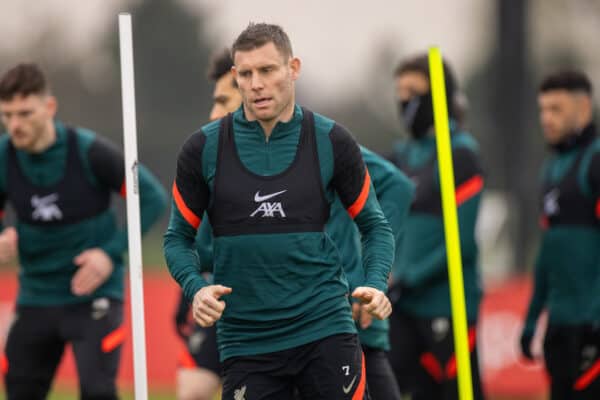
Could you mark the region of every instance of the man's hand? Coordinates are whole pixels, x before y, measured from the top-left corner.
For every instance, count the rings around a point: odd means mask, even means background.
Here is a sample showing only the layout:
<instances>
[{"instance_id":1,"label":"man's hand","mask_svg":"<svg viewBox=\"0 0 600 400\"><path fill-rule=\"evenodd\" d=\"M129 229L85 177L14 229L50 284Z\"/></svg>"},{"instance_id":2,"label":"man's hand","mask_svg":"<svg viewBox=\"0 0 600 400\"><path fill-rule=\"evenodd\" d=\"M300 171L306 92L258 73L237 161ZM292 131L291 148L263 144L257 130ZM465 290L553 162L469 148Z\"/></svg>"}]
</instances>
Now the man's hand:
<instances>
[{"instance_id":1,"label":"man's hand","mask_svg":"<svg viewBox=\"0 0 600 400\"><path fill-rule=\"evenodd\" d=\"M209 285L199 290L194 296L192 308L194 320L202 327L211 327L216 321L220 319L225 308L226 304L223 300L219 300L221 296L229 294L233 291L231 288L220 285Z\"/></svg>"},{"instance_id":2,"label":"man's hand","mask_svg":"<svg viewBox=\"0 0 600 400\"><path fill-rule=\"evenodd\" d=\"M377 289L369 287L357 287L352 294L352 297L360 301L364 307L363 311L365 311L378 319L382 320L388 317L392 311L392 307L390 302L385 293Z\"/></svg>"},{"instance_id":3,"label":"man's hand","mask_svg":"<svg viewBox=\"0 0 600 400\"><path fill-rule=\"evenodd\" d=\"M352 318L359 323L359 325L362 329L366 329L371 325L372 321L372 315L365 310L366 306L358 302L352 304Z\"/></svg>"},{"instance_id":4,"label":"man's hand","mask_svg":"<svg viewBox=\"0 0 600 400\"><path fill-rule=\"evenodd\" d=\"M0 264L7 263L17 256L18 249L18 235L16 229L13 227L7 227L0 234Z\"/></svg>"},{"instance_id":5,"label":"man's hand","mask_svg":"<svg viewBox=\"0 0 600 400\"><path fill-rule=\"evenodd\" d=\"M78 296L88 295L92 293L109 278L113 270L113 263L110 257L102 250L98 248L92 248L84 251L74 258L73 262L79 268L71 280L71 289L74 294Z\"/></svg>"}]
</instances>

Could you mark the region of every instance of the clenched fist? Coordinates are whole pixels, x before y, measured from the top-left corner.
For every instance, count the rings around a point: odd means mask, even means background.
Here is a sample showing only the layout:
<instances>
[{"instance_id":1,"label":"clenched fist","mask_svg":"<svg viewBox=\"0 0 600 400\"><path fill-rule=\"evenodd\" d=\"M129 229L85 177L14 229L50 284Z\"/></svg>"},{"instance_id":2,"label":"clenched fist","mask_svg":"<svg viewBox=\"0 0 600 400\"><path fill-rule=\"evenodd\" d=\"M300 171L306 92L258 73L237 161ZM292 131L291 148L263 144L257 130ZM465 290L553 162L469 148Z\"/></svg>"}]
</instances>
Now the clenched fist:
<instances>
[{"instance_id":1,"label":"clenched fist","mask_svg":"<svg viewBox=\"0 0 600 400\"><path fill-rule=\"evenodd\" d=\"M220 319L227 304L219 297L232 293L232 289L221 285L209 285L199 290L194 296L192 308L194 320L202 327L211 327L216 321Z\"/></svg>"},{"instance_id":2,"label":"clenched fist","mask_svg":"<svg viewBox=\"0 0 600 400\"><path fill-rule=\"evenodd\" d=\"M113 263L110 257L102 250L98 248L92 248L84 251L74 258L73 263L80 268L74 275L71 281L71 289L74 294L78 296L88 295L92 293L109 278L113 270Z\"/></svg>"},{"instance_id":3,"label":"clenched fist","mask_svg":"<svg viewBox=\"0 0 600 400\"><path fill-rule=\"evenodd\" d=\"M377 289L370 287L357 287L352 294L352 297L358 300L362 303L361 309L376 318L382 320L388 317L392 311L391 303L385 293Z\"/></svg>"}]
</instances>

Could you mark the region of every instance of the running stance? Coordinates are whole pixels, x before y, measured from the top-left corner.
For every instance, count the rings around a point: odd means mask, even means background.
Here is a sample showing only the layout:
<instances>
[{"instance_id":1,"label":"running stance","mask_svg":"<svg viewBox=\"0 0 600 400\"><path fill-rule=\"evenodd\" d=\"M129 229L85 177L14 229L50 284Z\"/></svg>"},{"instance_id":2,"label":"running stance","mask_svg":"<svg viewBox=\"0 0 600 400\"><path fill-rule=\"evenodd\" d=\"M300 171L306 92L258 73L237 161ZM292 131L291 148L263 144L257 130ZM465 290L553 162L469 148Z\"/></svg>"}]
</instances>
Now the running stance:
<instances>
[{"instance_id":1,"label":"running stance","mask_svg":"<svg viewBox=\"0 0 600 400\"><path fill-rule=\"evenodd\" d=\"M395 307L390 321L391 361L403 394L410 394L413 400L430 399L458 399L456 360L454 350L446 251L434 130L428 59L425 54L399 64L395 76L396 91L402 116L411 137L397 144L392 158L395 164L412 179L416 187L416 192L404 230L405 237L393 269L393 284L389 293ZM476 349L476 324L481 293L476 270L478 252L474 232L483 184L483 180L476 143L472 137L461 130L456 117L459 113L455 103L456 83L449 67L444 63L447 96L451 99L449 107L452 153L454 167L467 313L469 328L469 344L473 374L474 398L482 399Z\"/></svg>"},{"instance_id":2,"label":"running stance","mask_svg":"<svg viewBox=\"0 0 600 400\"><path fill-rule=\"evenodd\" d=\"M291 399L295 387L305 399L367 399L364 363L348 301L348 291L337 249L324 230L336 194L361 231L366 277L364 284L353 291L352 296L366 304L366 311L381 319L389 315L391 307L384 293L393 257L393 235L379 205L358 146L347 130L329 119L296 105L294 83L300 73L300 60L293 56L289 39L279 26L264 24L250 24L232 46L234 66L232 70L243 99L243 106L233 114L205 126L185 142L179 155L173 194L174 201L169 228L165 236L165 254L171 272L193 304L193 316L200 325L209 326L218 321L217 334L224 375L223 399ZM214 238L214 285L209 285L198 272L199 266L194 240L204 211L208 212Z\"/></svg>"},{"instance_id":3,"label":"running stance","mask_svg":"<svg viewBox=\"0 0 600 400\"><path fill-rule=\"evenodd\" d=\"M20 260L19 287L15 318L7 339L4 377L7 398L11 400L28 400L45 399L66 343L72 344L78 371L82 399L117 399L115 379L119 362L121 344L126 335L122 326L123 310L123 253L127 247L127 233L117 226L110 204L111 193L125 194L123 156L111 143L88 130L67 125L55 119L57 102L48 89L42 71L34 64L20 64L7 72L0 80L0 114L8 133L0 139L0 219L7 200L16 212L16 227L0 227L0 262L7 262L18 255ZM143 231L147 231L166 208L166 194L157 181L145 168L141 167L139 173L140 201Z\"/></svg>"},{"instance_id":4,"label":"running stance","mask_svg":"<svg viewBox=\"0 0 600 400\"><path fill-rule=\"evenodd\" d=\"M534 358L530 347L538 317L543 307L549 311L549 320L544 343L544 356L546 367L551 379L551 396L552 400L587 399L600 399L600 311L598 298L600 285L600 144L592 118L592 87L588 78L580 71L560 71L545 78L539 89L538 99L541 123L546 141L552 153L545 163L542 173L541 198L543 235L535 267L535 287L521 340L522 353L528 358Z\"/></svg>"}]
</instances>

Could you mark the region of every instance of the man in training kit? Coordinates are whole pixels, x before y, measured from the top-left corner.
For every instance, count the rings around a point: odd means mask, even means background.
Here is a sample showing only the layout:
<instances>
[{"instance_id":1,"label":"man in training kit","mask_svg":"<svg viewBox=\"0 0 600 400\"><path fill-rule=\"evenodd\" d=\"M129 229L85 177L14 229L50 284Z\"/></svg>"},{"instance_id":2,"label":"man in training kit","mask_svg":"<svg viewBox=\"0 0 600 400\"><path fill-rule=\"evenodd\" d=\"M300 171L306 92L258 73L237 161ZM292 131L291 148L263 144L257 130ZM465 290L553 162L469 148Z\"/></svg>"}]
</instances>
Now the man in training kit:
<instances>
[{"instance_id":1,"label":"man in training kit","mask_svg":"<svg viewBox=\"0 0 600 400\"><path fill-rule=\"evenodd\" d=\"M120 355L120 346L127 333L122 326L123 310L123 253L127 247L126 231L118 228L110 204L110 193L119 193L124 196L124 163L122 155L113 145L89 130L67 126L55 119L57 101L52 95L41 70L34 64L20 64L6 72L0 80L0 115L8 133L0 138L0 217L7 200L15 211L17 221L16 228L0 226L0 263L7 263L18 255L20 261L19 286L15 319L8 334L4 376L7 399L16 400L45 399L67 342L72 345L79 377L81 398L91 400L117 399L115 381ZM156 180L145 168L140 167L139 177L142 228L145 232L158 218L166 206L166 194Z\"/></svg>"},{"instance_id":2,"label":"man in training kit","mask_svg":"<svg viewBox=\"0 0 600 400\"><path fill-rule=\"evenodd\" d=\"M185 340L186 349L180 356L177 378L177 399L182 400L212 400L218 392L221 382L221 365L217 348L216 333L216 326L202 327L188 320L190 304L182 291L181 299L175 317L178 334ZM212 57L208 78L216 83L213 94L213 106L210 113L210 120L213 121L237 110L242 103L242 99L231 71L233 64L230 51L225 49ZM212 273L212 230L209 224L205 222L200 226L196 240L196 245L202 269ZM207 273L205 280L213 279Z\"/></svg>"},{"instance_id":3,"label":"man in training kit","mask_svg":"<svg viewBox=\"0 0 600 400\"><path fill-rule=\"evenodd\" d=\"M202 327L217 323L220 358L223 362L223 399L291 399L295 386L305 399L367 399L364 364L348 299L348 288L336 247L324 230L336 192L361 231L366 277L363 285L355 289L352 296L365 304L366 311L381 319L389 315L391 307L384 293L394 251L392 233L378 203L358 146L349 133L333 121L295 104L295 83L300 71L300 60L293 56L289 38L279 26L266 24L250 24L239 36L232 47L233 73L243 98L243 106L232 115L207 125L187 140L179 155L173 193L174 200L169 228L165 236L165 255L171 272L193 304L193 316ZM208 213L214 236L214 285L209 285L200 274L194 239L204 211Z\"/></svg>"},{"instance_id":4,"label":"man in training kit","mask_svg":"<svg viewBox=\"0 0 600 400\"><path fill-rule=\"evenodd\" d=\"M395 72L395 86L399 109L411 138L395 145L392 161L412 179L416 187L415 197L404 230L404 239L392 272L393 281L389 295L395 309L390 319L391 363L403 394L410 394L413 400L428 399L458 399L456 360L454 349L446 252L437 159L428 59L427 55L419 55L400 64ZM474 232L483 184L482 172L475 140L468 134L461 130L456 119L458 112L454 99L457 91L456 82L448 65L444 61L444 67L450 122L452 154L453 158L467 313L475 399L482 398L475 347L478 309L481 294L476 269L478 252Z\"/></svg>"},{"instance_id":5,"label":"man in training kit","mask_svg":"<svg viewBox=\"0 0 600 400\"><path fill-rule=\"evenodd\" d=\"M203 328L198 325L190 326L188 322L189 303L183 294L176 315L176 323L181 336L187 338L186 342L188 353L182 359L178 382L178 398L198 400L214 398L219 386L220 364L218 357L215 326ZM359 304L355 302L354 309L355 318L361 320L357 327L364 354L369 390L372 400L385 399L391 400L400 398L400 393L385 352L389 351L388 320L372 320L369 313L360 313ZM414 189L410 180L391 163L367 149L361 146L361 152L382 209L392 228L397 250L402 236L402 225L408 213ZM360 233L340 201L337 198L332 210L332 215L326 229L338 247L342 256L342 263L351 288L360 286L365 279L360 248ZM242 103L241 96L231 74L232 61L230 51L226 49L213 59L208 77L216 82L213 98L214 103L210 116L211 120L224 117L227 113L235 111ZM212 271L212 230L206 220L200 227L196 242L201 264L203 269Z\"/></svg>"},{"instance_id":6,"label":"man in training kit","mask_svg":"<svg viewBox=\"0 0 600 400\"><path fill-rule=\"evenodd\" d=\"M538 317L543 308L548 308L549 318L544 344L544 356L546 368L551 377L551 399L600 399L600 310L597 306L600 284L600 145L593 122L592 86L586 75L579 71L565 70L547 76L540 85L538 97L541 123L545 139L552 153L544 165L541 177L542 239L535 267L535 286L521 339L522 352L529 360L534 358L530 347Z\"/></svg>"}]
</instances>

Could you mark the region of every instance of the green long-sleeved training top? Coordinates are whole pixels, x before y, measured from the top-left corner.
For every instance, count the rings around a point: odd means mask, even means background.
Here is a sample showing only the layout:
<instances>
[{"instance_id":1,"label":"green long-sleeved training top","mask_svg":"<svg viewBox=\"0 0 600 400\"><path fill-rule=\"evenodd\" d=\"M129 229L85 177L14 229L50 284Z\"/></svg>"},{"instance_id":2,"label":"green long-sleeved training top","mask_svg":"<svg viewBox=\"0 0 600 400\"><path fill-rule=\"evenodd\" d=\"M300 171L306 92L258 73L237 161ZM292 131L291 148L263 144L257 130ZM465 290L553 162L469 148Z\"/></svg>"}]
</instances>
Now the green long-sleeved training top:
<instances>
[{"instance_id":1,"label":"green long-sleeved training top","mask_svg":"<svg viewBox=\"0 0 600 400\"><path fill-rule=\"evenodd\" d=\"M435 138L432 134L421 138L399 142L395 148L393 162L414 181L416 188L415 197L404 228L405 236L392 272L393 280L402 282L403 290L395 307L412 315L423 318L450 317L451 313L446 251ZM477 318L481 292L477 267L478 250L475 238L475 228L479 206L484 186L484 179L476 142L468 133L459 130L452 121L451 126L451 143L455 177L457 210L463 267L463 274L467 313L470 322L475 322Z\"/></svg>"},{"instance_id":2,"label":"green long-sleeved training top","mask_svg":"<svg viewBox=\"0 0 600 400\"><path fill-rule=\"evenodd\" d=\"M217 326L220 356L222 360L235 356L262 354L291 348L335 334L356 332L351 316L347 284L339 251L327 232L312 232L224 235L214 237L214 282L233 288L232 294L223 297L227 306ZM364 263L366 271L365 285L385 291L394 253L393 235L378 202L358 146L348 131L328 118L314 113L316 149L315 161L319 164L320 184L329 204L333 204L336 193L361 231ZM218 170L219 120L205 126L186 141L178 157L176 178L173 187L173 202L169 227L165 235L164 251L169 269L189 300L207 283L199 273L200 264L194 243L197 230L214 194L215 175ZM246 120L242 107L233 114L233 134L236 151L244 167L252 173L266 178L277 175L288 169L296 157L304 113L302 107L296 106L291 121L277 123L267 141L259 122Z\"/></svg>"},{"instance_id":3,"label":"green long-sleeved training top","mask_svg":"<svg viewBox=\"0 0 600 400\"><path fill-rule=\"evenodd\" d=\"M127 247L127 237L126 230L117 226L116 219L109 202L110 193L119 193L124 197L124 162L121 152L106 140L89 130L81 128L69 128L59 121L55 121L56 141L41 154L32 154L19 150L14 151L7 133L0 138L0 230L4 227L2 219L7 201L14 209L22 210L21 220L17 212L16 228L19 236L18 250L20 263L18 304L38 306L71 304L99 297L123 298L123 254ZM89 296L76 296L71 291L71 280L78 267L73 264L73 258L84 250L97 247L103 250L112 258L114 269L108 280ZM167 202L166 192L149 171L141 165L139 169L139 184L142 231L146 232L165 210ZM89 203L97 203L92 210ZM32 212L27 211L27 207L32 207Z\"/></svg>"},{"instance_id":4,"label":"green long-sleeved training top","mask_svg":"<svg viewBox=\"0 0 600 400\"><path fill-rule=\"evenodd\" d=\"M600 322L600 301L598 296L600 288L600 141L597 137L595 125L589 124L575 140L569 140L561 145L549 156L544 165L541 176L542 239L535 264L534 289L525 323L525 331L530 334L534 332L537 319L545 307L549 312L549 324L574 325Z\"/></svg>"}]
</instances>

